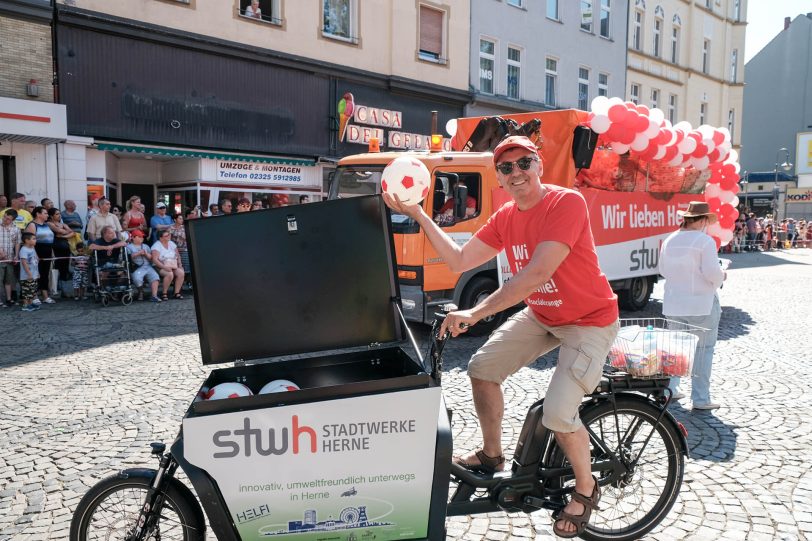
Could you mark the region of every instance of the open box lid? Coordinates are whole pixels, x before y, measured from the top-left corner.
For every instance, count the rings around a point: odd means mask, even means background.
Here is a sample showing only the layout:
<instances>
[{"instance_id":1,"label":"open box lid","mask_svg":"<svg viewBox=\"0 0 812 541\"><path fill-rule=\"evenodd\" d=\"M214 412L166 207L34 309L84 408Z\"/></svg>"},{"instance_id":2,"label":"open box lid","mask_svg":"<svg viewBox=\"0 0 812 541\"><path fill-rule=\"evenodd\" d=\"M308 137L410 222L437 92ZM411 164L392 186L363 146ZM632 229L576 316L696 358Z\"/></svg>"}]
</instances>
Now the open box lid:
<instances>
[{"instance_id":1,"label":"open box lid","mask_svg":"<svg viewBox=\"0 0 812 541\"><path fill-rule=\"evenodd\" d=\"M380 196L365 196L187 221L187 234L197 319L203 364L211 364L265 358L396 342L404 339L404 332L394 300L399 298L394 250L388 210Z\"/></svg>"}]
</instances>

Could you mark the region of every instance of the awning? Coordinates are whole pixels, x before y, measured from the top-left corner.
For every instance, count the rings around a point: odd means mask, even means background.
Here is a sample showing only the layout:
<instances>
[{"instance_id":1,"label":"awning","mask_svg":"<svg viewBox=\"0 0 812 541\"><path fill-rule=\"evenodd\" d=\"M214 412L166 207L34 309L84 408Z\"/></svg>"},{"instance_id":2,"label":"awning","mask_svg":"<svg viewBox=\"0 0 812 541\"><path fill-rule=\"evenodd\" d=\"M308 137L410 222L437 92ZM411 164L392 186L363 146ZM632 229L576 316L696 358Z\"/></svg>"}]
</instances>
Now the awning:
<instances>
[{"instance_id":1,"label":"awning","mask_svg":"<svg viewBox=\"0 0 812 541\"><path fill-rule=\"evenodd\" d=\"M276 157L249 155L220 152L212 152L192 150L185 150L169 148L105 143L98 143L96 146L98 150L171 156L185 158L207 158L220 160L237 161L305 166L316 166L315 160L308 160Z\"/></svg>"}]
</instances>

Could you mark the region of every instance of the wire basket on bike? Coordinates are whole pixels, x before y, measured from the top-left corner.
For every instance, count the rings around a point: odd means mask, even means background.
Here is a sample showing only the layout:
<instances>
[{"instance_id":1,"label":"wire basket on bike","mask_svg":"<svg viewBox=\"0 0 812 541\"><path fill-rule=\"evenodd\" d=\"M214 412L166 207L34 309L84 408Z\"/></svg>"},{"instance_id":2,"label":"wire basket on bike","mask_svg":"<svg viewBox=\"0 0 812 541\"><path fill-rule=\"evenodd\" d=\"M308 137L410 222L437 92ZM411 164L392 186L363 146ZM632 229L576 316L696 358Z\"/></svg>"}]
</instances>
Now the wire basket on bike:
<instances>
[{"instance_id":1,"label":"wire basket on bike","mask_svg":"<svg viewBox=\"0 0 812 541\"><path fill-rule=\"evenodd\" d=\"M614 369L627 372L631 376L638 378L685 377L691 375L699 338L707 329L676 321L663 318L630 318L620 320L620 330L610 350L607 362Z\"/></svg>"}]
</instances>

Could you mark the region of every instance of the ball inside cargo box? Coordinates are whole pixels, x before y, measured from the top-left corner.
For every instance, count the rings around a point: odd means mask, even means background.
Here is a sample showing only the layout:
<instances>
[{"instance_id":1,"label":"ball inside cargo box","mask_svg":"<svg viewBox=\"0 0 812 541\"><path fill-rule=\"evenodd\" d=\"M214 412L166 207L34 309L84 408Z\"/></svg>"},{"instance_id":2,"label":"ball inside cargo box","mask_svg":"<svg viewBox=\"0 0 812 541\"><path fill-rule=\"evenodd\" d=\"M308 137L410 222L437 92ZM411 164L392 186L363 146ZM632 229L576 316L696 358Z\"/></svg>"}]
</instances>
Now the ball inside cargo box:
<instances>
[{"instance_id":1,"label":"ball inside cargo box","mask_svg":"<svg viewBox=\"0 0 812 541\"><path fill-rule=\"evenodd\" d=\"M234 382L226 382L217 385L208 390L205 396L205 400L213 400L253 396L252 390L243 384Z\"/></svg>"},{"instance_id":2,"label":"ball inside cargo box","mask_svg":"<svg viewBox=\"0 0 812 541\"><path fill-rule=\"evenodd\" d=\"M390 162L383 171L381 182L383 192L392 196L396 195L401 202L412 205L420 203L428 194L430 183L430 173L427 167L417 159L405 156L401 156Z\"/></svg>"},{"instance_id":3,"label":"ball inside cargo box","mask_svg":"<svg viewBox=\"0 0 812 541\"><path fill-rule=\"evenodd\" d=\"M291 381L282 379L278 379L270 382L263 386L259 392L260 396L262 394L277 393L282 392L295 391L300 389L298 385Z\"/></svg>"}]
</instances>

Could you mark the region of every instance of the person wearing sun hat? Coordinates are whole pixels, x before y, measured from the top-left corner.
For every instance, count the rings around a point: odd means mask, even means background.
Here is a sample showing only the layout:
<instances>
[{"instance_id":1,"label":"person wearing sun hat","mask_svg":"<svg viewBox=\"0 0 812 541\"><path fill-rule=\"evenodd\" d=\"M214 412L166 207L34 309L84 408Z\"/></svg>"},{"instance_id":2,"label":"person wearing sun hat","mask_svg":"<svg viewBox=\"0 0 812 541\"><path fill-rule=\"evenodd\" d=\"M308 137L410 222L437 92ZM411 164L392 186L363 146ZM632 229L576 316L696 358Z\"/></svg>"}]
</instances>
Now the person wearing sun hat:
<instances>
[{"instance_id":1,"label":"person wearing sun hat","mask_svg":"<svg viewBox=\"0 0 812 541\"><path fill-rule=\"evenodd\" d=\"M131 274L132 280L139 291L138 300L143 300L143 292L142 287L145 282L149 283L151 291L150 301L156 303L162 302L158 295L158 290L160 278L158 274L152 265L151 260L152 254L150 246L144 243L145 235L144 231L136 229L131 232L131 243L126 246L127 252L131 260L136 267Z\"/></svg>"},{"instance_id":2,"label":"person wearing sun hat","mask_svg":"<svg viewBox=\"0 0 812 541\"><path fill-rule=\"evenodd\" d=\"M686 210L677 212L682 218L681 227L664 241L660 251L659 272L665 279L665 292L663 302L663 314L666 318L707 330L697 331L698 341L693 365L691 396L694 410L715 410L721 406L711 400L710 383L714 350L721 313L718 291L726 277L719 263L715 241L706 233L708 226L719 221L706 202L692 201ZM679 390L680 378L671 378L670 387L676 400L686 396Z\"/></svg>"}]
</instances>

